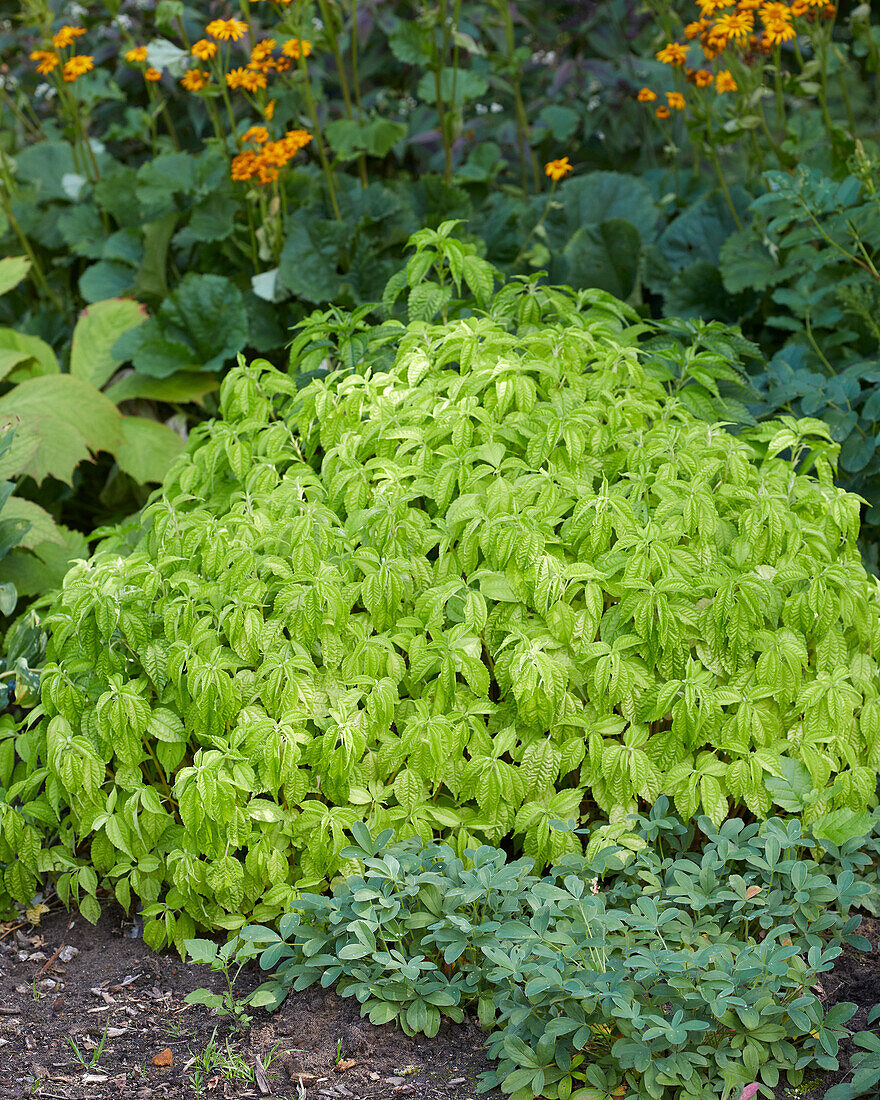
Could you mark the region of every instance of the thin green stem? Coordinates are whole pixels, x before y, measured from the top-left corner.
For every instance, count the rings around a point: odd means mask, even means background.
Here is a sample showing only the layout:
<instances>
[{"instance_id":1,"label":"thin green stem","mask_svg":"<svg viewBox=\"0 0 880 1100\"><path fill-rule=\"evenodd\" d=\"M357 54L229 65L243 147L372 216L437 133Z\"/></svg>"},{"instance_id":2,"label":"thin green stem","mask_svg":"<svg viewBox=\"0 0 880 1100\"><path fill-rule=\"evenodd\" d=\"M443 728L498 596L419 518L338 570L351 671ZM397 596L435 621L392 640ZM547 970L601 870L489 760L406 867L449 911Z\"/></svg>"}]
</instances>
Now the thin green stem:
<instances>
[{"instance_id":1,"label":"thin green stem","mask_svg":"<svg viewBox=\"0 0 880 1100\"><path fill-rule=\"evenodd\" d=\"M299 68L304 78L304 86L308 107L312 122L314 140L327 186L329 199L336 219L341 222L342 218L337 199L332 169L327 158L316 103L311 87L306 60L301 50L298 62Z\"/></svg>"},{"instance_id":2,"label":"thin green stem","mask_svg":"<svg viewBox=\"0 0 880 1100\"><path fill-rule=\"evenodd\" d=\"M49 284L37 255L28 238L14 214L10 200L11 190L9 186L8 169L2 161L2 170L4 186L0 190L0 204L7 219L30 261L37 283L46 295L59 311L64 311L64 303L52 289Z\"/></svg>"},{"instance_id":3,"label":"thin green stem","mask_svg":"<svg viewBox=\"0 0 880 1100\"><path fill-rule=\"evenodd\" d=\"M521 66L515 61L515 34L509 0L498 0L498 6L504 26L505 42L509 60L514 69L513 80L513 89L517 138L520 151L522 187L524 191L528 191L527 180L528 161L531 162L534 189L537 193L540 189L540 179L536 157L530 143L529 125L521 88Z\"/></svg>"},{"instance_id":4,"label":"thin green stem","mask_svg":"<svg viewBox=\"0 0 880 1100\"><path fill-rule=\"evenodd\" d=\"M708 146L710 159L714 165L724 197L738 230L743 231L743 226L732 200L725 177L720 164L715 145L710 139Z\"/></svg>"},{"instance_id":5,"label":"thin green stem","mask_svg":"<svg viewBox=\"0 0 880 1100\"><path fill-rule=\"evenodd\" d=\"M351 19L351 35L352 79L358 123L363 124L363 114L359 80L359 66L358 57L359 53L358 30L358 0L352 0ZM367 187L368 180L365 154L361 153L359 160L359 172L362 186Z\"/></svg>"},{"instance_id":6,"label":"thin green stem","mask_svg":"<svg viewBox=\"0 0 880 1100\"><path fill-rule=\"evenodd\" d=\"M774 47L774 82L777 120L777 127L780 145L785 139L786 133L786 117L782 85L781 46L777 43Z\"/></svg>"},{"instance_id":7,"label":"thin green stem","mask_svg":"<svg viewBox=\"0 0 880 1100\"><path fill-rule=\"evenodd\" d=\"M447 0L440 0L439 16L442 28L441 43L439 47L435 44L434 71L434 81L439 125L444 152L444 183L451 183L452 165L452 146L445 103L443 98L442 77L448 45L447 22Z\"/></svg>"}]
</instances>

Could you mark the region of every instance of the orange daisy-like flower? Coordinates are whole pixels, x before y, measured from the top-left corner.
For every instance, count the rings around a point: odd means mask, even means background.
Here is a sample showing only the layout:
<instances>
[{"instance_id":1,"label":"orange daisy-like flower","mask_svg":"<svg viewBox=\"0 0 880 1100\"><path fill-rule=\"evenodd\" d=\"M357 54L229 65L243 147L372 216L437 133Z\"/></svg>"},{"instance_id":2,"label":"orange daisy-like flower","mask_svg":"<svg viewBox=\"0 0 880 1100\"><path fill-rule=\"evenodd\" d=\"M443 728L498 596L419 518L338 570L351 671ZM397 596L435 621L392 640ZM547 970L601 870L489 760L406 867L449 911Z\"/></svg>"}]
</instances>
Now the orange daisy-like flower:
<instances>
[{"instance_id":1,"label":"orange daisy-like flower","mask_svg":"<svg viewBox=\"0 0 880 1100\"><path fill-rule=\"evenodd\" d=\"M679 43L669 43L661 50L656 53L656 58L663 63L675 66L684 66L687 54L687 47Z\"/></svg>"},{"instance_id":2,"label":"orange daisy-like flower","mask_svg":"<svg viewBox=\"0 0 880 1100\"><path fill-rule=\"evenodd\" d=\"M823 10L824 17L831 19L836 15L837 10L836 5L827 2Z\"/></svg>"},{"instance_id":3,"label":"orange daisy-like flower","mask_svg":"<svg viewBox=\"0 0 880 1100\"><path fill-rule=\"evenodd\" d=\"M637 100L644 103L656 101L657 97L656 93L648 87L642 87L637 94Z\"/></svg>"},{"instance_id":4,"label":"orange daisy-like flower","mask_svg":"<svg viewBox=\"0 0 880 1100\"><path fill-rule=\"evenodd\" d=\"M737 6L737 10L743 12L752 12L761 7L765 0L739 0Z\"/></svg>"},{"instance_id":5,"label":"orange daisy-like flower","mask_svg":"<svg viewBox=\"0 0 880 1100\"><path fill-rule=\"evenodd\" d=\"M188 91L196 92L202 90L210 81L210 74L206 71L195 68L187 71L182 78L180 82L183 88Z\"/></svg>"},{"instance_id":6,"label":"orange daisy-like flower","mask_svg":"<svg viewBox=\"0 0 880 1100\"><path fill-rule=\"evenodd\" d=\"M250 56L251 61L260 62L264 61L271 56L276 44L275 39L264 39L254 45L251 51Z\"/></svg>"},{"instance_id":7,"label":"orange daisy-like flower","mask_svg":"<svg viewBox=\"0 0 880 1100\"><path fill-rule=\"evenodd\" d=\"M720 16L714 25L711 33L712 37L723 36L728 39L745 39L754 28L754 17L750 11L735 12Z\"/></svg>"},{"instance_id":8,"label":"orange daisy-like flower","mask_svg":"<svg viewBox=\"0 0 880 1100\"><path fill-rule=\"evenodd\" d=\"M65 82L71 83L75 81L82 75L94 69L93 57L88 55L75 55L68 59L63 66L62 75Z\"/></svg>"},{"instance_id":9,"label":"orange daisy-like flower","mask_svg":"<svg viewBox=\"0 0 880 1100\"><path fill-rule=\"evenodd\" d=\"M52 41L56 49L64 49L71 45L75 39L87 33L84 28L65 25L53 36Z\"/></svg>"},{"instance_id":10,"label":"orange daisy-like flower","mask_svg":"<svg viewBox=\"0 0 880 1100\"><path fill-rule=\"evenodd\" d=\"M309 41L295 38L291 38L282 45L282 53L286 56L298 60L300 56L305 57L310 56L312 49L312 45Z\"/></svg>"},{"instance_id":11,"label":"orange daisy-like flower","mask_svg":"<svg viewBox=\"0 0 880 1100\"><path fill-rule=\"evenodd\" d=\"M786 4L773 0L773 2L768 2L761 5L760 12L763 23L778 21L790 22L792 17L790 8Z\"/></svg>"},{"instance_id":12,"label":"orange daisy-like flower","mask_svg":"<svg viewBox=\"0 0 880 1100\"><path fill-rule=\"evenodd\" d=\"M148 67L144 73L144 79L148 82L154 83L159 81L162 75L161 71L153 67Z\"/></svg>"},{"instance_id":13,"label":"orange daisy-like flower","mask_svg":"<svg viewBox=\"0 0 880 1100\"><path fill-rule=\"evenodd\" d=\"M796 38L796 33L791 23L783 20L774 20L765 23L763 33L764 40L770 45L775 46Z\"/></svg>"},{"instance_id":14,"label":"orange daisy-like flower","mask_svg":"<svg viewBox=\"0 0 880 1100\"><path fill-rule=\"evenodd\" d=\"M226 74L226 81L228 86L233 89L241 89L251 92L267 88L267 79L265 73L257 72L240 67L232 70Z\"/></svg>"},{"instance_id":15,"label":"orange daisy-like flower","mask_svg":"<svg viewBox=\"0 0 880 1100\"><path fill-rule=\"evenodd\" d=\"M269 139L269 134L268 130L265 126L257 125L252 125L240 138L240 143L246 143L251 142L260 145L265 144Z\"/></svg>"},{"instance_id":16,"label":"orange daisy-like flower","mask_svg":"<svg viewBox=\"0 0 880 1100\"><path fill-rule=\"evenodd\" d=\"M684 95L677 92L668 92L667 95L668 106L673 110L684 110L686 103Z\"/></svg>"},{"instance_id":17,"label":"orange daisy-like flower","mask_svg":"<svg viewBox=\"0 0 880 1100\"><path fill-rule=\"evenodd\" d=\"M708 69L699 69L694 75L694 82L697 87L704 88L710 86L713 82L713 75Z\"/></svg>"},{"instance_id":18,"label":"orange daisy-like flower","mask_svg":"<svg viewBox=\"0 0 880 1100\"><path fill-rule=\"evenodd\" d=\"M703 16L708 17L714 15L716 11L731 6L732 0L696 0L696 4L700 9Z\"/></svg>"},{"instance_id":19,"label":"orange daisy-like flower","mask_svg":"<svg viewBox=\"0 0 880 1100\"><path fill-rule=\"evenodd\" d=\"M656 108L655 113L656 117L660 119L668 119L671 113L669 108L662 105Z\"/></svg>"},{"instance_id":20,"label":"orange daisy-like flower","mask_svg":"<svg viewBox=\"0 0 880 1100\"><path fill-rule=\"evenodd\" d=\"M148 50L146 46L138 46L127 51L124 56L126 62L132 64L141 63L147 60Z\"/></svg>"},{"instance_id":21,"label":"orange daisy-like flower","mask_svg":"<svg viewBox=\"0 0 880 1100\"><path fill-rule=\"evenodd\" d=\"M206 33L212 37L224 41L228 40L237 41L244 36L248 29L247 24L241 20L232 18L226 20L218 19L210 21L206 27Z\"/></svg>"},{"instance_id":22,"label":"orange daisy-like flower","mask_svg":"<svg viewBox=\"0 0 880 1100\"><path fill-rule=\"evenodd\" d=\"M205 39L201 39L194 43L191 49L191 54L200 60L205 61L210 60L216 56L218 49L217 43Z\"/></svg>"},{"instance_id":23,"label":"orange daisy-like flower","mask_svg":"<svg viewBox=\"0 0 880 1100\"><path fill-rule=\"evenodd\" d=\"M58 64L60 60L57 54L52 51L44 50L36 50L30 53L30 59L37 62L36 69L37 73L44 75L51 73Z\"/></svg>"},{"instance_id":24,"label":"orange daisy-like flower","mask_svg":"<svg viewBox=\"0 0 880 1100\"><path fill-rule=\"evenodd\" d=\"M708 29L709 25L708 20L702 19L687 24L684 31L686 39L694 39L698 38Z\"/></svg>"},{"instance_id":25,"label":"orange daisy-like flower","mask_svg":"<svg viewBox=\"0 0 880 1100\"><path fill-rule=\"evenodd\" d=\"M790 11L793 17L800 17L806 15L810 9L810 5L808 0L793 0Z\"/></svg>"},{"instance_id":26,"label":"orange daisy-like flower","mask_svg":"<svg viewBox=\"0 0 880 1100\"><path fill-rule=\"evenodd\" d=\"M545 163L544 172L552 181L556 182L562 179L573 170L568 157L568 156Z\"/></svg>"},{"instance_id":27,"label":"orange daisy-like flower","mask_svg":"<svg viewBox=\"0 0 880 1100\"><path fill-rule=\"evenodd\" d=\"M729 70L722 70L717 73L715 80L716 91L720 93L737 91L738 86L734 78Z\"/></svg>"},{"instance_id":28,"label":"orange daisy-like flower","mask_svg":"<svg viewBox=\"0 0 880 1100\"><path fill-rule=\"evenodd\" d=\"M276 100L271 98L266 104L263 109L263 115L266 120L271 121L274 115Z\"/></svg>"}]
</instances>

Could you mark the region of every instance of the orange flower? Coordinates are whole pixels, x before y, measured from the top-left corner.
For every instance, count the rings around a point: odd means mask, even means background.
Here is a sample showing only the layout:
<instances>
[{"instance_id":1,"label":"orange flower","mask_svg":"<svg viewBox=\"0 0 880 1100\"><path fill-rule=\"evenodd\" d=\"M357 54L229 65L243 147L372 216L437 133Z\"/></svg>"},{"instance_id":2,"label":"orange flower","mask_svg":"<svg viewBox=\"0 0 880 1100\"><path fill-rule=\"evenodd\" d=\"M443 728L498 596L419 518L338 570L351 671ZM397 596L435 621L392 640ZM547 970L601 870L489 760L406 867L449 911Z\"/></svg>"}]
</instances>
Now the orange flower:
<instances>
[{"instance_id":1,"label":"orange flower","mask_svg":"<svg viewBox=\"0 0 880 1100\"><path fill-rule=\"evenodd\" d=\"M696 3L704 17L712 16L717 10L730 6L731 0L696 0Z\"/></svg>"},{"instance_id":2,"label":"orange flower","mask_svg":"<svg viewBox=\"0 0 880 1100\"><path fill-rule=\"evenodd\" d=\"M713 75L708 69L698 69L694 76L694 82L698 87L703 88L710 86L713 82Z\"/></svg>"},{"instance_id":3,"label":"orange flower","mask_svg":"<svg viewBox=\"0 0 880 1100\"><path fill-rule=\"evenodd\" d=\"M68 59L63 66L62 74L65 82L72 83L80 76L94 69L93 57L88 55L75 55Z\"/></svg>"},{"instance_id":4,"label":"orange flower","mask_svg":"<svg viewBox=\"0 0 880 1100\"><path fill-rule=\"evenodd\" d=\"M194 92L199 91L206 87L210 80L210 73L196 68L187 71L184 75L180 82L184 89Z\"/></svg>"},{"instance_id":5,"label":"orange flower","mask_svg":"<svg viewBox=\"0 0 880 1100\"><path fill-rule=\"evenodd\" d=\"M837 7L832 3L826 3L826 4L823 10L824 17L831 19L836 15Z\"/></svg>"},{"instance_id":6,"label":"orange flower","mask_svg":"<svg viewBox=\"0 0 880 1100\"><path fill-rule=\"evenodd\" d=\"M708 28L709 24L707 20L702 19L688 24L687 24L684 31L686 39L695 39L700 37Z\"/></svg>"},{"instance_id":7,"label":"orange flower","mask_svg":"<svg viewBox=\"0 0 880 1100\"><path fill-rule=\"evenodd\" d=\"M655 92L647 87L642 87L637 94L637 100L640 102L652 102L656 100L657 96Z\"/></svg>"},{"instance_id":8,"label":"orange flower","mask_svg":"<svg viewBox=\"0 0 880 1100\"><path fill-rule=\"evenodd\" d=\"M252 92L267 88L267 80L265 74L240 67L232 70L226 74L226 81L228 86L233 89L242 89Z\"/></svg>"},{"instance_id":9,"label":"orange flower","mask_svg":"<svg viewBox=\"0 0 880 1100\"><path fill-rule=\"evenodd\" d=\"M677 92L667 92L667 99L670 109L677 110L684 110L686 103L684 95Z\"/></svg>"},{"instance_id":10,"label":"orange flower","mask_svg":"<svg viewBox=\"0 0 880 1100\"><path fill-rule=\"evenodd\" d=\"M754 17L750 11L728 13L720 16L711 31L711 38L720 37L738 39L746 38L754 26Z\"/></svg>"},{"instance_id":11,"label":"orange flower","mask_svg":"<svg viewBox=\"0 0 880 1100\"><path fill-rule=\"evenodd\" d=\"M687 47L679 43L668 43L662 50L656 53L657 59L666 64L674 66L684 66L687 54Z\"/></svg>"},{"instance_id":12,"label":"orange flower","mask_svg":"<svg viewBox=\"0 0 880 1100\"><path fill-rule=\"evenodd\" d=\"M722 70L717 73L715 80L716 88L718 93L730 92L734 92L738 90L738 85L729 70Z\"/></svg>"},{"instance_id":13,"label":"orange flower","mask_svg":"<svg viewBox=\"0 0 880 1100\"><path fill-rule=\"evenodd\" d=\"M807 14L810 7L808 0L793 0L791 7L791 12L792 16L799 17Z\"/></svg>"},{"instance_id":14,"label":"orange flower","mask_svg":"<svg viewBox=\"0 0 880 1100\"><path fill-rule=\"evenodd\" d=\"M45 75L51 73L59 63L59 58L57 54L52 51L44 50L36 50L30 53L30 59L37 62L36 71L40 74Z\"/></svg>"},{"instance_id":15,"label":"orange flower","mask_svg":"<svg viewBox=\"0 0 880 1100\"><path fill-rule=\"evenodd\" d=\"M159 81L162 75L161 71L153 67L148 67L144 73L144 79L148 82L154 83Z\"/></svg>"},{"instance_id":16,"label":"orange flower","mask_svg":"<svg viewBox=\"0 0 880 1100\"><path fill-rule=\"evenodd\" d=\"M760 14L762 19L765 23L777 20L781 20L787 22L791 21L791 13L789 7L784 3L778 2L778 0L772 0L761 5Z\"/></svg>"},{"instance_id":17,"label":"orange flower","mask_svg":"<svg viewBox=\"0 0 880 1100\"><path fill-rule=\"evenodd\" d=\"M231 178L235 181L245 181L251 179L257 173L258 157L254 151L246 151L233 158L231 165Z\"/></svg>"},{"instance_id":18,"label":"orange flower","mask_svg":"<svg viewBox=\"0 0 880 1100\"><path fill-rule=\"evenodd\" d=\"M737 11L753 11L761 7L764 0L739 0L737 7Z\"/></svg>"},{"instance_id":19,"label":"orange flower","mask_svg":"<svg viewBox=\"0 0 880 1100\"><path fill-rule=\"evenodd\" d=\"M563 178L573 170L567 156L563 158L550 161L545 164L545 175L549 177L553 182L557 182Z\"/></svg>"},{"instance_id":20,"label":"orange flower","mask_svg":"<svg viewBox=\"0 0 880 1100\"><path fill-rule=\"evenodd\" d=\"M250 56L250 60L256 62L262 62L269 58L275 47L276 43L274 39L264 39L253 46Z\"/></svg>"},{"instance_id":21,"label":"orange flower","mask_svg":"<svg viewBox=\"0 0 880 1100\"><path fill-rule=\"evenodd\" d=\"M268 101L263 109L263 115L266 120L272 120L274 113L276 102L275 98Z\"/></svg>"},{"instance_id":22,"label":"orange flower","mask_svg":"<svg viewBox=\"0 0 880 1100\"><path fill-rule=\"evenodd\" d=\"M206 39L199 39L191 48L191 54L200 60L205 61L212 59L216 55L218 48L216 42L212 42Z\"/></svg>"},{"instance_id":23,"label":"orange flower","mask_svg":"<svg viewBox=\"0 0 880 1100\"><path fill-rule=\"evenodd\" d=\"M138 46L127 51L124 56L126 62L132 64L141 63L147 60L148 50L146 46Z\"/></svg>"},{"instance_id":24,"label":"orange flower","mask_svg":"<svg viewBox=\"0 0 880 1100\"><path fill-rule=\"evenodd\" d=\"M668 119L671 113L669 108L661 105L662 106L657 107L655 113L657 118L662 119Z\"/></svg>"},{"instance_id":25,"label":"orange flower","mask_svg":"<svg viewBox=\"0 0 880 1100\"><path fill-rule=\"evenodd\" d=\"M227 20L215 19L208 23L206 27L206 33L212 37L221 40L237 41L244 36L248 29L247 24L241 20L232 18Z\"/></svg>"},{"instance_id":26,"label":"orange flower","mask_svg":"<svg viewBox=\"0 0 880 1100\"><path fill-rule=\"evenodd\" d=\"M53 36L52 41L56 49L63 49L71 45L77 37L83 36L86 32L84 28L65 25Z\"/></svg>"},{"instance_id":27,"label":"orange flower","mask_svg":"<svg viewBox=\"0 0 880 1100\"><path fill-rule=\"evenodd\" d=\"M257 125L252 125L240 138L240 143L252 142L259 145L265 144L269 139L269 134L268 130L265 126Z\"/></svg>"},{"instance_id":28,"label":"orange flower","mask_svg":"<svg viewBox=\"0 0 880 1100\"><path fill-rule=\"evenodd\" d=\"M776 46L792 39L796 38L796 33L791 23L783 20L774 20L769 22L765 23L763 31L763 38L769 45Z\"/></svg>"},{"instance_id":29,"label":"orange flower","mask_svg":"<svg viewBox=\"0 0 880 1100\"><path fill-rule=\"evenodd\" d=\"M310 56L312 49L312 45L309 41L293 38L285 42L282 46L282 53L286 56L298 60L300 56L305 57Z\"/></svg>"}]
</instances>

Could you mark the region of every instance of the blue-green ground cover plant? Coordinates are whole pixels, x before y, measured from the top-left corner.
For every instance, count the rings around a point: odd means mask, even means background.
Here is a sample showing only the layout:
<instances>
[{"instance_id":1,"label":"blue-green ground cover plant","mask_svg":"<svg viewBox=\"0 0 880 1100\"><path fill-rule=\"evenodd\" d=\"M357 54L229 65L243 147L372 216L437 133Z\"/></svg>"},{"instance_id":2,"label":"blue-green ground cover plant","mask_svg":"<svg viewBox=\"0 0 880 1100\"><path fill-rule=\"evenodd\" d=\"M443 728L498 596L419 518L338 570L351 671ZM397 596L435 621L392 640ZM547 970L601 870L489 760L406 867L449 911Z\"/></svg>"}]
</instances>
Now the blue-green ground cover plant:
<instances>
[{"instance_id":1,"label":"blue-green ground cover plant","mask_svg":"<svg viewBox=\"0 0 880 1100\"><path fill-rule=\"evenodd\" d=\"M867 951L872 943L857 931L862 917L850 912L869 888L848 865L860 853L861 838L839 848L816 839L793 819L750 824L732 817L718 827L704 816L685 826L662 795L647 815L635 817L627 847L608 844L594 833L585 853L568 853L541 877L530 859L511 860L502 850L484 845L460 855L447 845L392 841L390 828L374 838L362 824L352 828L355 843L342 854L358 863L358 871L334 887L332 895L304 894L280 920L280 931L254 925L241 930L243 958L262 945L261 966L274 975L260 990L277 1007L288 993L318 983L357 1000L372 1023L396 1023L408 1033L436 1034L442 1018L460 1020L471 1010L490 1033L486 1045L498 1068L483 1076L482 1090L498 1085L516 1100L538 1097L601 1100L624 1093L635 1100L736 1097L753 1082L767 1098L782 1081L798 1087L814 1068L836 1070L838 1049L857 1006L841 1002L828 1009L812 989L846 944ZM867 1065L854 1085L868 1079Z\"/></svg>"},{"instance_id":2,"label":"blue-green ground cover plant","mask_svg":"<svg viewBox=\"0 0 880 1100\"><path fill-rule=\"evenodd\" d=\"M1 860L7 899L29 900L43 872L93 920L99 887L125 906L144 904L146 942L180 944L196 930L275 919L296 895L346 870L342 834L356 822L449 841L456 850L509 839L542 866L579 847L576 836L550 829L553 818L609 816L607 836L626 831L625 813L666 793L686 819L703 812L718 826L737 809L764 818L781 806L837 842L866 830L865 808L874 804L880 714L876 670L880 601L857 553L858 504L832 484L836 449L820 421L790 419L734 435L695 417L678 394L687 391L658 351L641 360L638 316L607 294L544 288L532 281L476 286L481 311L455 318L464 281L492 273L457 260L455 250L422 287L430 297L445 276L447 322L371 327L314 318L308 340L360 348L355 367L327 372L303 386L265 361L237 367L223 383L220 418L197 431L138 524L108 535L102 551L72 568L46 621L51 633L40 706L23 727L4 730ZM706 352L686 367L708 387L722 356ZM419 240L437 259L441 232Z\"/></svg>"}]
</instances>

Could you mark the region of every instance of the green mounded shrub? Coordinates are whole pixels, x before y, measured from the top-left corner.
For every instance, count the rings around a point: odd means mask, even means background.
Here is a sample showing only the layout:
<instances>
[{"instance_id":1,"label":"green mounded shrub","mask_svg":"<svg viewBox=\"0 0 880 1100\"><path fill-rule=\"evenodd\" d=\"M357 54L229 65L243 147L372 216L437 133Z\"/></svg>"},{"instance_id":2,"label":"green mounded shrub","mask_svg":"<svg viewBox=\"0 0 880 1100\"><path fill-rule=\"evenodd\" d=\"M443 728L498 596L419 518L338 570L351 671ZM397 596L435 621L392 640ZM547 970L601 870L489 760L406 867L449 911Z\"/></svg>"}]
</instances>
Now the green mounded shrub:
<instances>
[{"instance_id":1,"label":"green mounded shrub","mask_svg":"<svg viewBox=\"0 0 880 1100\"><path fill-rule=\"evenodd\" d=\"M38 871L55 870L60 891L94 917L101 883L126 907L135 895L146 903L145 939L181 943L198 926L236 929L248 918L272 921L302 889L314 889L350 866L338 853L353 822L447 840L458 850L510 837L541 866L580 846L573 834L551 831L550 820L609 815L615 824L598 841L627 830L626 812L667 793L685 819L702 811L718 825L735 806L766 817L775 801L833 839L867 828L857 815L874 799L880 735L876 653L880 644L880 599L857 554L858 500L832 486L834 447L815 420L764 425L738 437L698 419L641 367L633 312L600 292L573 294L513 283L488 300L485 316L401 328L389 370L339 370L302 388L263 360L234 370L223 383L221 419L196 430L159 496L145 509L132 553L120 557L123 536L69 573L55 607L39 724L16 735L14 772L0 777L5 889L14 899L29 899Z\"/></svg>"}]
</instances>

